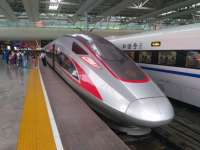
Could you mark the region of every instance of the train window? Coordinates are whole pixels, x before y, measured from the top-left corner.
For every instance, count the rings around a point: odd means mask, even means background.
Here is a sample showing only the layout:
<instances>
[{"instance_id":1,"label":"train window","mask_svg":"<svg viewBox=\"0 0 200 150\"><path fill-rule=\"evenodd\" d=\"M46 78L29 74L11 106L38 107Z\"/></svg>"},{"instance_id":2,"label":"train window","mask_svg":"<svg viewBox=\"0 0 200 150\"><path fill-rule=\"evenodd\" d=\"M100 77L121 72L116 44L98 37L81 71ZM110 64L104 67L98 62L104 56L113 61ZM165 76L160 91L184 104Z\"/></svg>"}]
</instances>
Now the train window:
<instances>
[{"instance_id":1,"label":"train window","mask_svg":"<svg viewBox=\"0 0 200 150\"><path fill-rule=\"evenodd\" d=\"M55 48L55 55L54 53L56 62L60 64L61 66L62 61L61 63L61 59L62 47L56 45Z\"/></svg>"},{"instance_id":2,"label":"train window","mask_svg":"<svg viewBox=\"0 0 200 150\"><path fill-rule=\"evenodd\" d=\"M145 77L144 73L139 69L133 61L131 61L127 55L123 55L125 54L111 43L103 38L96 36L92 36L94 43L98 49L100 53L99 57L100 56L112 70L116 75L125 80L143 80Z\"/></svg>"},{"instance_id":3,"label":"train window","mask_svg":"<svg viewBox=\"0 0 200 150\"><path fill-rule=\"evenodd\" d=\"M139 61L139 52L138 51L134 53L134 61L138 63Z\"/></svg>"},{"instance_id":4,"label":"train window","mask_svg":"<svg viewBox=\"0 0 200 150\"><path fill-rule=\"evenodd\" d=\"M133 51L129 52L131 51L127 52L125 52L131 59L138 63L139 59L139 52Z\"/></svg>"},{"instance_id":5,"label":"train window","mask_svg":"<svg viewBox=\"0 0 200 150\"><path fill-rule=\"evenodd\" d=\"M127 55L133 60L135 60L135 52L126 52Z\"/></svg>"},{"instance_id":6,"label":"train window","mask_svg":"<svg viewBox=\"0 0 200 150\"><path fill-rule=\"evenodd\" d=\"M67 71L75 78L78 80L79 78L78 77L78 73L74 64L72 61L73 60L71 60L66 56L62 53L61 52L61 57L63 60L61 61L63 61L61 66Z\"/></svg>"},{"instance_id":7,"label":"train window","mask_svg":"<svg viewBox=\"0 0 200 150\"><path fill-rule=\"evenodd\" d=\"M65 57L63 53L64 52L59 52L61 53L57 54L57 60L56 58L57 62L58 63L59 63L62 67L64 63L64 59Z\"/></svg>"},{"instance_id":8,"label":"train window","mask_svg":"<svg viewBox=\"0 0 200 150\"><path fill-rule=\"evenodd\" d=\"M88 53L82 48L77 44L74 42L72 45L72 51L77 54L82 55L88 55Z\"/></svg>"},{"instance_id":9,"label":"train window","mask_svg":"<svg viewBox=\"0 0 200 150\"><path fill-rule=\"evenodd\" d=\"M121 52L118 48L108 41L103 38L93 35L91 35L91 36L93 40L94 41L90 42L91 45L94 52L98 55L103 59L111 61L114 61L123 59L123 52Z\"/></svg>"},{"instance_id":10,"label":"train window","mask_svg":"<svg viewBox=\"0 0 200 150\"><path fill-rule=\"evenodd\" d=\"M139 62L141 63L145 63L150 64L152 61L152 52L140 52L139 55Z\"/></svg>"},{"instance_id":11,"label":"train window","mask_svg":"<svg viewBox=\"0 0 200 150\"><path fill-rule=\"evenodd\" d=\"M100 37L92 34L89 36L92 38L87 40L87 44L89 44L92 48L92 49L108 66L113 72L116 75L124 80L141 80L145 79L145 75L137 66L131 59L115 46L111 43L103 38Z\"/></svg>"},{"instance_id":12,"label":"train window","mask_svg":"<svg viewBox=\"0 0 200 150\"><path fill-rule=\"evenodd\" d=\"M152 51L152 56L151 60L152 58L151 63L154 64L158 64L158 51Z\"/></svg>"},{"instance_id":13,"label":"train window","mask_svg":"<svg viewBox=\"0 0 200 150\"><path fill-rule=\"evenodd\" d=\"M177 51L176 54L176 67L185 67L186 63L186 58L187 52L182 50L181 51Z\"/></svg>"},{"instance_id":14,"label":"train window","mask_svg":"<svg viewBox=\"0 0 200 150\"><path fill-rule=\"evenodd\" d=\"M187 51L186 62L186 67L191 68L200 69L200 51L189 51L188 53Z\"/></svg>"},{"instance_id":15,"label":"train window","mask_svg":"<svg viewBox=\"0 0 200 150\"><path fill-rule=\"evenodd\" d=\"M176 62L176 52L174 51L161 51L163 52L159 52L158 60L158 64L163 65L175 66Z\"/></svg>"},{"instance_id":16,"label":"train window","mask_svg":"<svg viewBox=\"0 0 200 150\"><path fill-rule=\"evenodd\" d=\"M58 64L62 66L62 65L64 61L64 56L63 51L64 51L63 47L59 45L55 45L54 56L55 56L55 60Z\"/></svg>"}]
</instances>

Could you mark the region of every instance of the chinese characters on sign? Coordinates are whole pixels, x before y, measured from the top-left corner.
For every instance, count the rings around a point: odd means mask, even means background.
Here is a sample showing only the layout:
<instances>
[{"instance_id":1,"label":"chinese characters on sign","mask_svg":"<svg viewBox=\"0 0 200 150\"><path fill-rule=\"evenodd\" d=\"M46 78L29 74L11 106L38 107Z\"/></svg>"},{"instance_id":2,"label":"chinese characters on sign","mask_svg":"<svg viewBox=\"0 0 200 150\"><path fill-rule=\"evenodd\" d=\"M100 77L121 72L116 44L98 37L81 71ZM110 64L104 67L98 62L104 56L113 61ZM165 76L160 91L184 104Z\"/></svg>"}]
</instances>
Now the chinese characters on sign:
<instances>
[{"instance_id":1,"label":"chinese characters on sign","mask_svg":"<svg viewBox=\"0 0 200 150\"><path fill-rule=\"evenodd\" d=\"M136 50L139 49L143 49L143 43L139 42L135 42L133 43L123 44L122 47L123 49L128 50L134 50L132 49Z\"/></svg>"}]
</instances>

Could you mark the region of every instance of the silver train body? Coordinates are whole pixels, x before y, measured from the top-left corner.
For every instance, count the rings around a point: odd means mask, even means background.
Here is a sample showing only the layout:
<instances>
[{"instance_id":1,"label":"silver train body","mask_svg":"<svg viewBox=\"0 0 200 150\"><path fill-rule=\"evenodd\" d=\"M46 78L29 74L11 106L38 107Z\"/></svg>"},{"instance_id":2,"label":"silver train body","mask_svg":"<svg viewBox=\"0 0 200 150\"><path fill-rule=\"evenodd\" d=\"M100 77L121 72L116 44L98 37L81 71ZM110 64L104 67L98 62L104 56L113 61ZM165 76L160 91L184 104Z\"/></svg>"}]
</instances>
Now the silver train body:
<instances>
[{"instance_id":1,"label":"silver train body","mask_svg":"<svg viewBox=\"0 0 200 150\"><path fill-rule=\"evenodd\" d=\"M138 55L138 60L136 62L143 68L145 72L149 74L152 78L159 86L167 96L188 104L198 107L200 107L200 46L199 42L200 36L200 24L196 24L192 25L189 25L157 31L117 37L107 38L120 49L128 53L132 52L131 56ZM154 58L157 57L157 60Z\"/></svg>"},{"instance_id":2,"label":"silver train body","mask_svg":"<svg viewBox=\"0 0 200 150\"><path fill-rule=\"evenodd\" d=\"M48 44L45 48L48 54L47 61L75 90L87 97L85 100L92 108L117 124L126 127L135 127L148 128L157 127L168 123L173 119L174 115L173 108L169 101L153 81L128 57L122 54L118 48L103 38L90 34L79 34L75 35L62 37Z\"/></svg>"}]
</instances>

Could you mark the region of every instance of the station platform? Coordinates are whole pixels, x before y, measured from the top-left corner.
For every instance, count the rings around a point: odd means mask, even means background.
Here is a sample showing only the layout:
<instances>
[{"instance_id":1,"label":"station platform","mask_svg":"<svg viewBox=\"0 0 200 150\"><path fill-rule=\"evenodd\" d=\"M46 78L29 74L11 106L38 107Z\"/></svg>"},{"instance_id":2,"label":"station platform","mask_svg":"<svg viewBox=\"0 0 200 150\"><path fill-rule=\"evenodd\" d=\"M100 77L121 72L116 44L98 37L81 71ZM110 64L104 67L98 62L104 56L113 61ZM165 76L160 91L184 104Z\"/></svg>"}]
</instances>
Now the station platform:
<instances>
[{"instance_id":1,"label":"station platform","mask_svg":"<svg viewBox=\"0 0 200 150\"><path fill-rule=\"evenodd\" d=\"M2 118L6 119L5 121L1 119L0 124L1 135L0 140L0 149L5 150L15 149L20 150L64 150L62 149L71 150L109 150L113 149L118 150L129 150L128 146L95 114L73 90L50 68L42 65L28 69L24 69L14 68L12 71L12 79L9 73L9 66L0 64L0 71L5 73L4 77L0 75L0 82L2 83L0 89L8 89L12 95L7 99L1 95L0 100L0 109ZM10 83L7 86L6 83ZM1 131L5 130L5 132Z\"/></svg>"},{"instance_id":2,"label":"station platform","mask_svg":"<svg viewBox=\"0 0 200 150\"><path fill-rule=\"evenodd\" d=\"M20 68L12 66L10 66L6 64L0 60L0 150L12 150L16 149L16 145L19 131L19 126L21 118L21 116L23 108L23 102L25 93L27 77L28 77L28 71L30 71L26 68Z\"/></svg>"}]
</instances>

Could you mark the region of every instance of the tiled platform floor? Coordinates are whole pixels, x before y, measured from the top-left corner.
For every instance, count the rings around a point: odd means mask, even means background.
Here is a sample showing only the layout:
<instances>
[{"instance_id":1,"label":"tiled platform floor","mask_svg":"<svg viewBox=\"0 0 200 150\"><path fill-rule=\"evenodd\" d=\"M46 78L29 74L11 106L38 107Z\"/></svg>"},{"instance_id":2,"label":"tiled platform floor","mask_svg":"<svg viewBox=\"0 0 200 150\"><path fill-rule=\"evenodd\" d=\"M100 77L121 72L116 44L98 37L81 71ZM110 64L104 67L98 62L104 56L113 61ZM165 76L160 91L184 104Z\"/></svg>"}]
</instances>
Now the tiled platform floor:
<instances>
[{"instance_id":1,"label":"tiled platform floor","mask_svg":"<svg viewBox=\"0 0 200 150\"><path fill-rule=\"evenodd\" d=\"M5 64L1 61L0 62L0 150L12 150L16 149L19 125L21 117L22 108L23 106L23 102L25 91L26 82L28 73L28 69L25 69L19 68Z\"/></svg>"}]
</instances>

